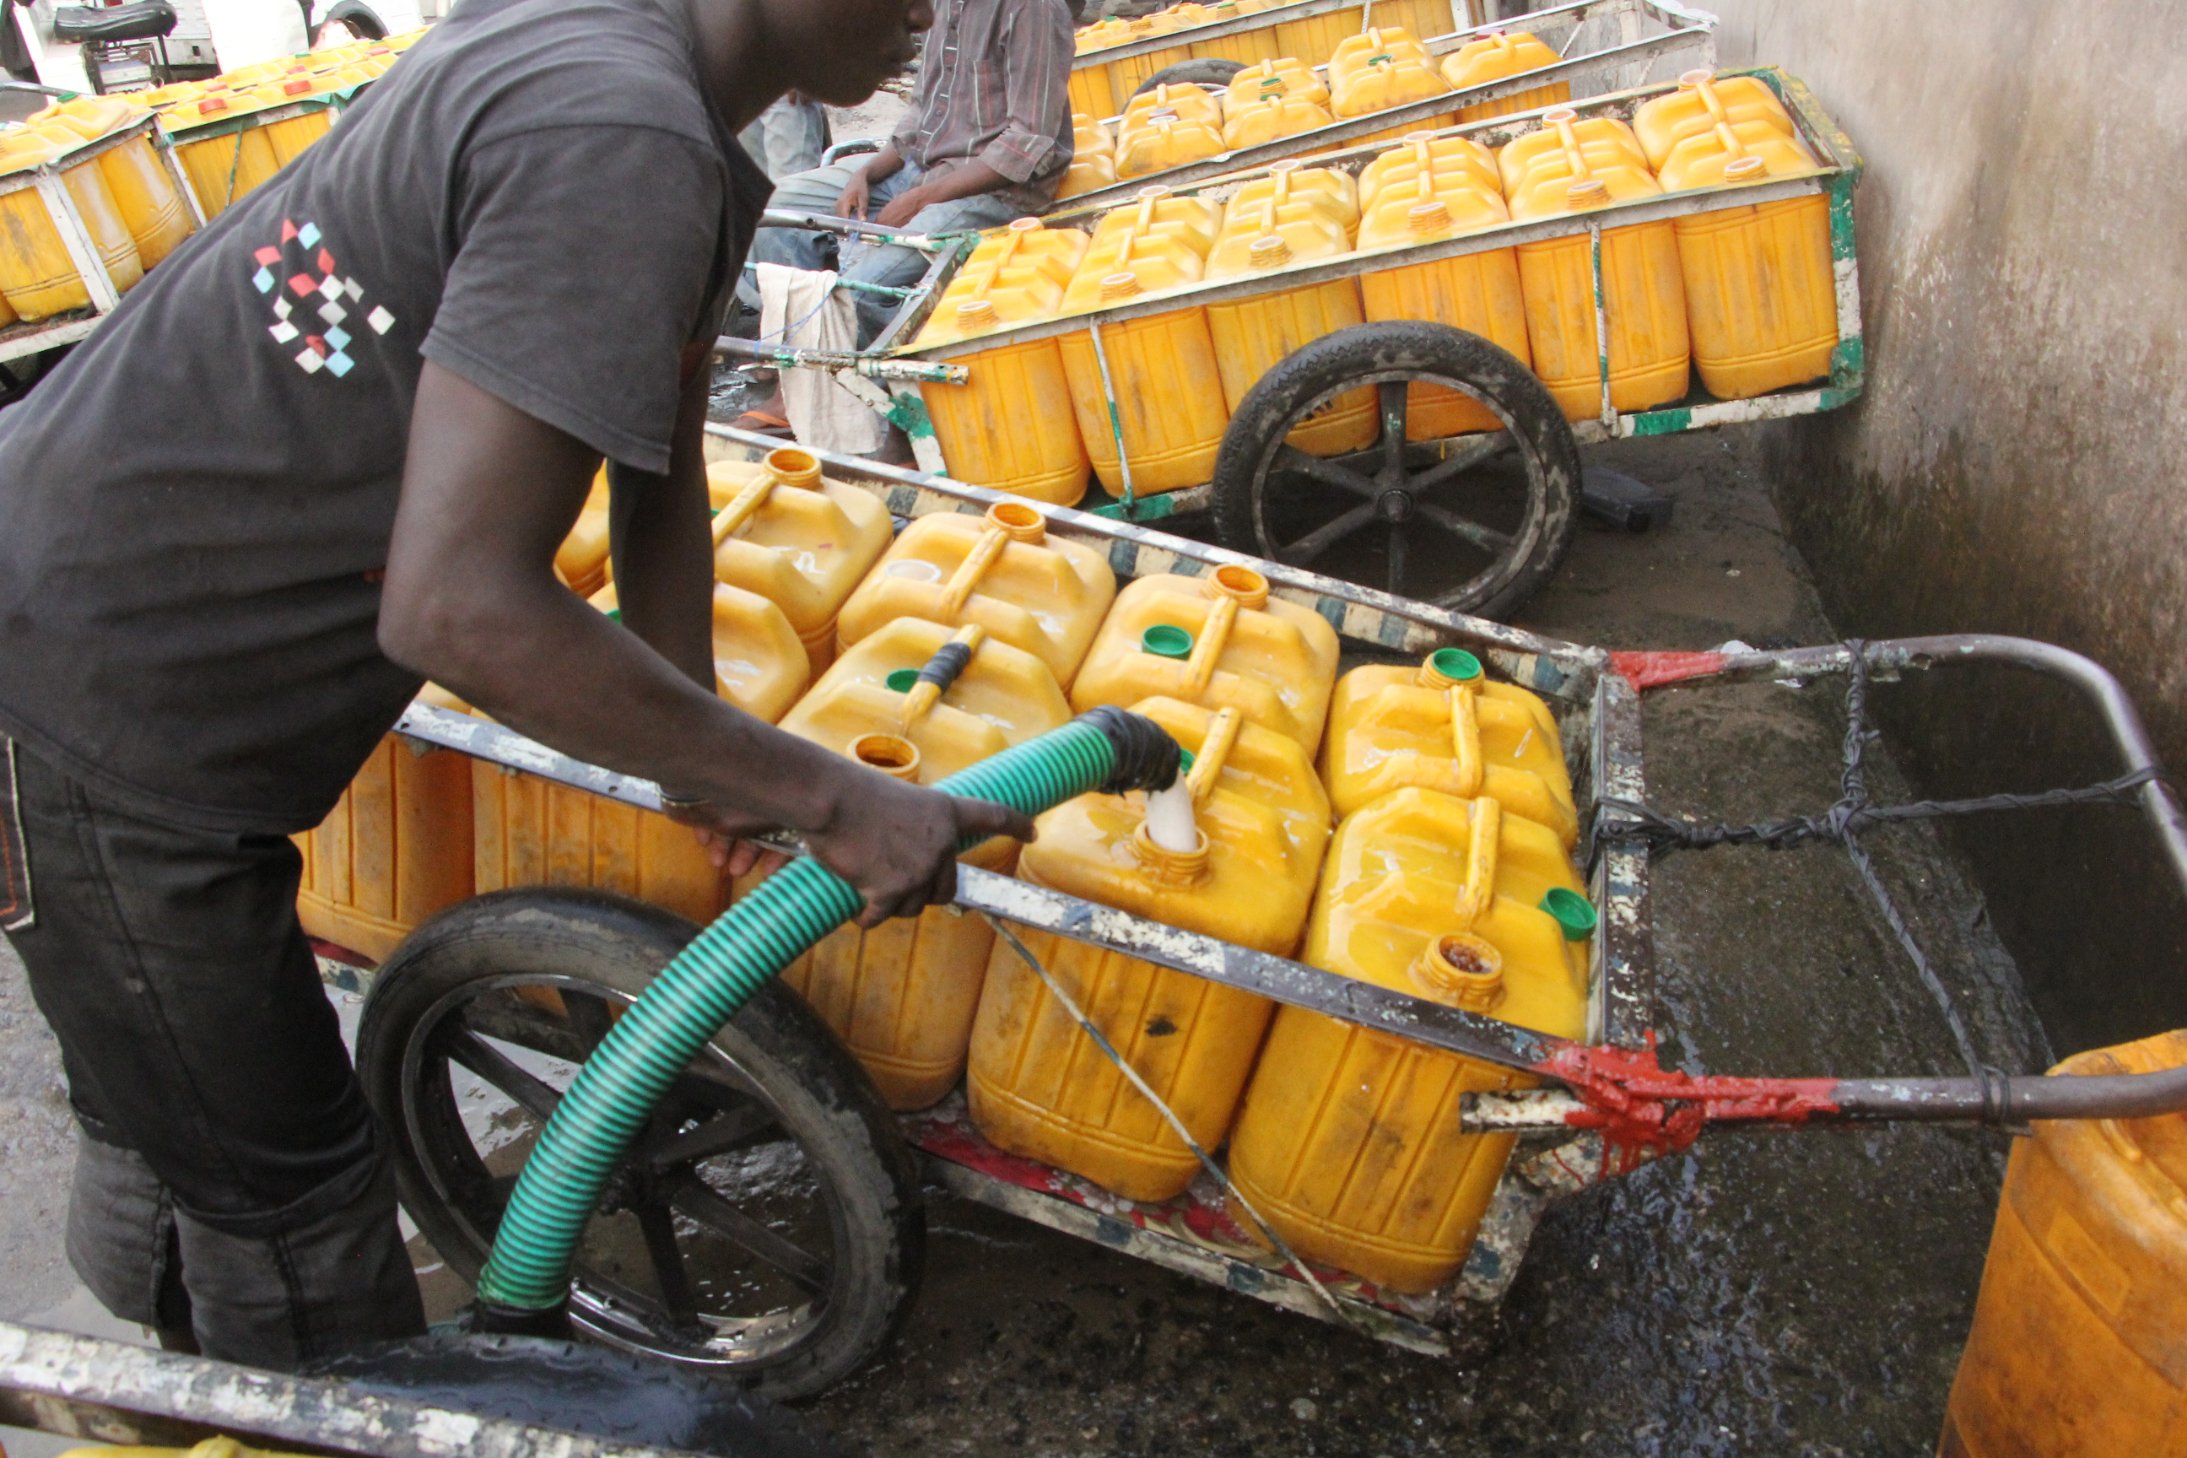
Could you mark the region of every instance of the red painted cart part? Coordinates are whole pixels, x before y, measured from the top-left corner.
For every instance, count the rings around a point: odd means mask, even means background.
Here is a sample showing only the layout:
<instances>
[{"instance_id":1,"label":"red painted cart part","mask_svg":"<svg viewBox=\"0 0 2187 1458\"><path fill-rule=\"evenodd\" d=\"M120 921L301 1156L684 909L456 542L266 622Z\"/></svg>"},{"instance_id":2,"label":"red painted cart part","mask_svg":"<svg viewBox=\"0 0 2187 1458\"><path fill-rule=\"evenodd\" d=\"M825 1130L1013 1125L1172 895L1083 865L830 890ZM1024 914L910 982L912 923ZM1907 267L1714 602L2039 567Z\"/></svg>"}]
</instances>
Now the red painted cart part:
<instances>
[{"instance_id":1,"label":"red painted cart part","mask_svg":"<svg viewBox=\"0 0 2187 1458\"><path fill-rule=\"evenodd\" d=\"M1615 651L1610 655L1613 670L1642 691L1695 678L1711 676L1721 671L1728 660L1728 655L1711 651Z\"/></svg>"},{"instance_id":2,"label":"red painted cart part","mask_svg":"<svg viewBox=\"0 0 2187 1458\"><path fill-rule=\"evenodd\" d=\"M1567 1085L1586 1107L1567 1116L1568 1126L1599 1131L1605 1140L1604 1164L1622 1175L1646 1160L1691 1146L1708 1123L1737 1122L1796 1126L1840 1112L1835 1096L1839 1080L1828 1078L1795 1079L1697 1075L1662 1068L1650 1033L1647 1048L1636 1050L1607 1046L1566 1045L1539 1066L1541 1072Z\"/></svg>"}]
</instances>

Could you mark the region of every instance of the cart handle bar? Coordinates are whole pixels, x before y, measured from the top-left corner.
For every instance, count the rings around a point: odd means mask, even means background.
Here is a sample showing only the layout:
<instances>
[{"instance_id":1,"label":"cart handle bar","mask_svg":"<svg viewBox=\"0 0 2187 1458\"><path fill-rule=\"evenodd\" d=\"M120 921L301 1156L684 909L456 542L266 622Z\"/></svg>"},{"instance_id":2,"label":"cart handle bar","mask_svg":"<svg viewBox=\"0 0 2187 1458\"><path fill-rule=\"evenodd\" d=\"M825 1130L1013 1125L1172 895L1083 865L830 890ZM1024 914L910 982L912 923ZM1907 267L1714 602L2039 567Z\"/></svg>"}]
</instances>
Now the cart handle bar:
<instances>
[{"instance_id":1,"label":"cart handle bar","mask_svg":"<svg viewBox=\"0 0 2187 1458\"><path fill-rule=\"evenodd\" d=\"M917 233L883 226L863 220L810 212L769 208L763 212L759 226L834 233L841 236L861 238L888 245L904 247L927 253L939 253L955 247L962 235Z\"/></svg>"},{"instance_id":2,"label":"cart handle bar","mask_svg":"<svg viewBox=\"0 0 2187 1458\"><path fill-rule=\"evenodd\" d=\"M1980 1078L1839 1079L1696 1075L1661 1067L1652 1041L1642 1050L1563 1043L1535 1068L1565 1088L1465 1095L1461 1107L1462 1126L1472 1132L1595 1131L1605 1140L1605 1157L1628 1169L1646 1158L1687 1148L1709 1127L1780 1128L1886 1122L1965 1122L2019 1129L2036 1120L2145 1118L2187 1111L2187 1066L2144 1074L2011 1076L1987 1069Z\"/></svg>"}]
</instances>

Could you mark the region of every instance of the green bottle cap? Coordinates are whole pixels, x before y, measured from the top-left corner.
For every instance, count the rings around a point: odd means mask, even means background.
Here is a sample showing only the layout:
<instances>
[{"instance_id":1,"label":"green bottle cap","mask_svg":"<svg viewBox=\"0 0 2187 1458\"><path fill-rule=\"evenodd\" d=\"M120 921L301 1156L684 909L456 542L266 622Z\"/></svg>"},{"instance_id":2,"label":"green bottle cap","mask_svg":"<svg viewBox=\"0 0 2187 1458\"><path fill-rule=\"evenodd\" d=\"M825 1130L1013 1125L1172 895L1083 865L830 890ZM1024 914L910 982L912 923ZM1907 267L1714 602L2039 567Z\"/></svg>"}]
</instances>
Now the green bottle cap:
<instances>
[{"instance_id":1,"label":"green bottle cap","mask_svg":"<svg viewBox=\"0 0 2187 1458\"><path fill-rule=\"evenodd\" d=\"M1598 924L1598 914L1587 898L1571 890L1559 887L1548 891L1538 906L1556 921L1568 941L1585 941L1594 934Z\"/></svg>"},{"instance_id":2,"label":"green bottle cap","mask_svg":"<svg viewBox=\"0 0 2187 1458\"><path fill-rule=\"evenodd\" d=\"M918 681L921 670L916 668L902 668L888 673L885 683L890 690L899 693L908 693Z\"/></svg>"},{"instance_id":3,"label":"green bottle cap","mask_svg":"<svg viewBox=\"0 0 2187 1458\"><path fill-rule=\"evenodd\" d=\"M1485 670L1478 657L1466 650L1455 648L1443 648L1432 653L1429 662L1435 672L1454 682L1467 682L1480 678Z\"/></svg>"},{"instance_id":4,"label":"green bottle cap","mask_svg":"<svg viewBox=\"0 0 2187 1458\"><path fill-rule=\"evenodd\" d=\"M1182 628L1170 625L1157 625L1146 629L1142 636L1142 648L1145 652L1166 658L1181 659L1189 657L1194 647L1192 635Z\"/></svg>"}]
</instances>

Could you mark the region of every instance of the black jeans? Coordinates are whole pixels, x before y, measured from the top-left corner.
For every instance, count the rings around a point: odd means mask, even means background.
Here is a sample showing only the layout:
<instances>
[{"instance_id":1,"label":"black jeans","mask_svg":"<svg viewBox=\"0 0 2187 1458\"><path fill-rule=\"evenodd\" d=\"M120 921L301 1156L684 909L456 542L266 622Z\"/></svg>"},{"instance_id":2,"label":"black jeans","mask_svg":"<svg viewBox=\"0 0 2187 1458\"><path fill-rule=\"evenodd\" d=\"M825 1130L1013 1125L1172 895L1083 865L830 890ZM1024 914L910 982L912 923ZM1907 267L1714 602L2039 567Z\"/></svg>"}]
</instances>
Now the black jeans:
<instances>
[{"instance_id":1,"label":"black jeans","mask_svg":"<svg viewBox=\"0 0 2187 1458\"><path fill-rule=\"evenodd\" d=\"M56 1033L82 1135L67 1238L72 1263L93 1292L121 1319L192 1331L208 1356L281 1369L359 1343L422 1332L420 1295L397 1229L393 1178L294 910L301 858L285 836L219 833L151 818L73 780L17 745L13 781L29 877L30 923L9 931L39 1006Z\"/></svg>"}]
</instances>

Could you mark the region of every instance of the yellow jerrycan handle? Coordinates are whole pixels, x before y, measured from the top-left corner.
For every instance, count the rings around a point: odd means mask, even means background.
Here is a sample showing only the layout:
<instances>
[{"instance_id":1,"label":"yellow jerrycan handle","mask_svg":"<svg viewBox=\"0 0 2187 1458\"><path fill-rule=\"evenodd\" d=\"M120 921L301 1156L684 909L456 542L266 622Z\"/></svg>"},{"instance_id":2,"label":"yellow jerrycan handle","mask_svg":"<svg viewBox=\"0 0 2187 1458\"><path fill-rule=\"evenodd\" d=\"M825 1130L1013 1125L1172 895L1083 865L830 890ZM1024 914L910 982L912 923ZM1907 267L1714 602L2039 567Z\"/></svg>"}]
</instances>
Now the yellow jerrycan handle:
<instances>
[{"instance_id":1,"label":"yellow jerrycan handle","mask_svg":"<svg viewBox=\"0 0 2187 1458\"><path fill-rule=\"evenodd\" d=\"M1216 786L1241 733L1244 722L1242 712L1234 708L1226 708L1217 712L1210 723L1187 777L1187 783L1195 807L1204 805Z\"/></svg>"},{"instance_id":2,"label":"yellow jerrycan handle","mask_svg":"<svg viewBox=\"0 0 2187 1458\"><path fill-rule=\"evenodd\" d=\"M1458 927L1469 932L1492 903L1497 873L1502 811L1500 803L1492 799L1476 798L1470 801L1472 820L1467 856L1467 872L1454 909Z\"/></svg>"},{"instance_id":3,"label":"yellow jerrycan handle","mask_svg":"<svg viewBox=\"0 0 2187 1458\"><path fill-rule=\"evenodd\" d=\"M991 506L986 514L988 525L948 582L943 592L943 613L951 618L961 613L987 572L999 561L1007 547L1014 542L1038 545L1045 537L1045 519L1033 507L1017 502L1002 502Z\"/></svg>"},{"instance_id":4,"label":"yellow jerrycan handle","mask_svg":"<svg viewBox=\"0 0 2187 1458\"><path fill-rule=\"evenodd\" d=\"M1191 694L1197 695L1206 689L1226 648L1240 611L1264 608L1269 596L1268 582L1258 571L1236 564L1226 564L1205 580L1203 590L1213 602L1186 666Z\"/></svg>"},{"instance_id":5,"label":"yellow jerrycan handle","mask_svg":"<svg viewBox=\"0 0 2187 1458\"><path fill-rule=\"evenodd\" d=\"M905 694L897 718L898 732L908 735L916 724L926 716L968 667L986 638L985 630L977 624L960 628L920 671L918 679Z\"/></svg>"},{"instance_id":6,"label":"yellow jerrycan handle","mask_svg":"<svg viewBox=\"0 0 2187 1458\"><path fill-rule=\"evenodd\" d=\"M811 453L795 448L777 448L763 459L761 472L712 521L712 542L716 549L742 529L770 498L778 484L817 490L821 480L819 462Z\"/></svg>"}]
</instances>

